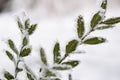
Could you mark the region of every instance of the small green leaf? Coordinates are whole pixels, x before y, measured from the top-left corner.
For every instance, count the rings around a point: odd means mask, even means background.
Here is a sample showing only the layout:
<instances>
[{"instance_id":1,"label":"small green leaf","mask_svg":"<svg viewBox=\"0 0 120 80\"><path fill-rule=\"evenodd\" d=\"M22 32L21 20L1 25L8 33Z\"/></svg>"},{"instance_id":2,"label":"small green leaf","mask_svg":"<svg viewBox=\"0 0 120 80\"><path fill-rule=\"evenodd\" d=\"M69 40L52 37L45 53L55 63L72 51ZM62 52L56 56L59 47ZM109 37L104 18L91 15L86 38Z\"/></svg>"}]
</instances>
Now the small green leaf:
<instances>
[{"instance_id":1,"label":"small green leaf","mask_svg":"<svg viewBox=\"0 0 120 80\"><path fill-rule=\"evenodd\" d=\"M73 61L63 62L62 64L68 65L72 67L72 68L76 67L79 63L79 61L75 60L71 60Z\"/></svg>"},{"instance_id":2,"label":"small green leaf","mask_svg":"<svg viewBox=\"0 0 120 80\"><path fill-rule=\"evenodd\" d=\"M99 37L92 37L94 38L90 38L86 40L82 43L87 44L93 45L103 43L107 40L106 39Z\"/></svg>"},{"instance_id":3,"label":"small green leaf","mask_svg":"<svg viewBox=\"0 0 120 80\"><path fill-rule=\"evenodd\" d=\"M47 62L45 52L43 48L41 48L40 51L41 60L46 66L47 64Z\"/></svg>"},{"instance_id":4,"label":"small green leaf","mask_svg":"<svg viewBox=\"0 0 120 80\"><path fill-rule=\"evenodd\" d=\"M24 45L22 46L26 46L28 44L28 40L27 37L24 37L23 40L22 44Z\"/></svg>"},{"instance_id":5,"label":"small green leaf","mask_svg":"<svg viewBox=\"0 0 120 80\"><path fill-rule=\"evenodd\" d=\"M27 19L25 22L25 29L28 29L30 25L29 22L31 20Z\"/></svg>"},{"instance_id":6,"label":"small green leaf","mask_svg":"<svg viewBox=\"0 0 120 80\"><path fill-rule=\"evenodd\" d=\"M34 79L31 74L27 73L27 78L30 80L34 80Z\"/></svg>"},{"instance_id":7,"label":"small green leaf","mask_svg":"<svg viewBox=\"0 0 120 80\"><path fill-rule=\"evenodd\" d=\"M17 67L16 70L18 72L20 72L24 70L22 69Z\"/></svg>"},{"instance_id":8,"label":"small green leaf","mask_svg":"<svg viewBox=\"0 0 120 80\"><path fill-rule=\"evenodd\" d=\"M116 18L111 18L106 20L102 22L101 23L101 24L105 24L110 25L116 24L120 22L120 17L114 17Z\"/></svg>"},{"instance_id":9,"label":"small green leaf","mask_svg":"<svg viewBox=\"0 0 120 80\"><path fill-rule=\"evenodd\" d=\"M101 26L96 28L96 30L102 30L112 28L115 26L107 25L105 26Z\"/></svg>"},{"instance_id":10,"label":"small green leaf","mask_svg":"<svg viewBox=\"0 0 120 80\"><path fill-rule=\"evenodd\" d=\"M20 30L22 33L23 27L22 23L19 18L18 19L17 23Z\"/></svg>"},{"instance_id":11,"label":"small green leaf","mask_svg":"<svg viewBox=\"0 0 120 80\"><path fill-rule=\"evenodd\" d=\"M96 13L93 17L91 21L91 27L92 29L96 27L96 24L97 26L102 19L102 17L100 15L100 11Z\"/></svg>"},{"instance_id":12,"label":"small green leaf","mask_svg":"<svg viewBox=\"0 0 120 80\"><path fill-rule=\"evenodd\" d=\"M58 66L54 66L53 69L56 70L68 70L72 68L73 67L62 65Z\"/></svg>"},{"instance_id":13,"label":"small green leaf","mask_svg":"<svg viewBox=\"0 0 120 80\"><path fill-rule=\"evenodd\" d=\"M31 49L29 48L24 48L20 53L21 58L22 57L25 57L29 55L31 53Z\"/></svg>"},{"instance_id":14,"label":"small green leaf","mask_svg":"<svg viewBox=\"0 0 120 80\"><path fill-rule=\"evenodd\" d=\"M11 61L13 61L14 57L13 56L10 52L6 50L6 54Z\"/></svg>"},{"instance_id":15,"label":"small green leaf","mask_svg":"<svg viewBox=\"0 0 120 80\"><path fill-rule=\"evenodd\" d=\"M37 24L33 24L33 26L32 24L28 31L29 35L31 35L35 30L37 26Z\"/></svg>"},{"instance_id":16,"label":"small green leaf","mask_svg":"<svg viewBox=\"0 0 120 80\"><path fill-rule=\"evenodd\" d=\"M14 79L14 76L8 72L7 71L4 73L4 77L8 80Z\"/></svg>"},{"instance_id":17,"label":"small green leaf","mask_svg":"<svg viewBox=\"0 0 120 80\"><path fill-rule=\"evenodd\" d=\"M56 74L49 70L45 70L45 77L57 76L56 75Z\"/></svg>"},{"instance_id":18,"label":"small green leaf","mask_svg":"<svg viewBox=\"0 0 120 80\"><path fill-rule=\"evenodd\" d=\"M57 42L54 47L53 54L54 52L54 63L58 63L59 62L61 58L60 51L60 46L58 42Z\"/></svg>"},{"instance_id":19,"label":"small green leaf","mask_svg":"<svg viewBox=\"0 0 120 80\"><path fill-rule=\"evenodd\" d=\"M102 8L105 9L107 8L107 0L103 0L102 4L101 5Z\"/></svg>"},{"instance_id":20,"label":"small green leaf","mask_svg":"<svg viewBox=\"0 0 120 80\"><path fill-rule=\"evenodd\" d=\"M66 46L66 54L73 53L71 52L75 51L76 47L77 49L78 41L77 40L73 40L69 42Z\"/></svg>"},{"instance_id":21,"label":"small green leaf","mask_svg":"<svg viewBox=\"0 0 120 80\"><path fill-rule=\"evenodd\" d=\"M82 16L79 16L78 20L77 21L77 29L78 37L81 38L84 34L85 29L84 28L84 21Z\"/></svg>"},{"instance_id":22,"label":"small green leaf","mask_svg":"<svg viewBox=\"0 0 120 80\"><path fill-rule=\"evenodd\" d=\"M17 54L18 54L18 51L14 44L14 42L10 39L9 38L8 43L10 48Z\"/></svg>"}]
</instances>

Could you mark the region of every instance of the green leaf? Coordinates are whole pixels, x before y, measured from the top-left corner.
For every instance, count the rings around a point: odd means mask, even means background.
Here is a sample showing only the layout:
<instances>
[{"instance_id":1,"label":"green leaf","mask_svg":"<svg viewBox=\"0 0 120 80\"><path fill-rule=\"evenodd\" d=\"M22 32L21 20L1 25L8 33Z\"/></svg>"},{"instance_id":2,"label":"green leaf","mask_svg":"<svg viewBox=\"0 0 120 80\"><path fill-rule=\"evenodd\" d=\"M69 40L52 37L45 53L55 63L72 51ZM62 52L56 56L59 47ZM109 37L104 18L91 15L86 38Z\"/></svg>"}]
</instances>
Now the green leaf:
<instances>
[{"instance_id":1,"label":"green leaf","mask_svg":"<svg viewBox=\"0 0 120 80\"><path fill-rule=\"evenodd\" d=\"M78 20L77 21L77 29L78 37L81 38L84 34L85 29L84 28L84 21L82 16L79 16Z\"/></svg>"},{"instance_id":2,"label":"green leaf","mask_svg":"<svg viewBox=\"0 0 120 80\"><path fill-rule=\"evenodd\" d=\"M68 65L72 67L72 68L76 67L79 63L79 61L75 60L71 60L73 61L63 62L62 64Z\"/></svg>"},{"instance_id":3,"label":"green leaf","mask_svg":"<svg viewBox=\"0 0 120 80\"><path fill-rule=\"evenodd\" d=\"M102 4L101 5L102 8L105 9L107 8L107 0L103 0Z\"/></svg>"},{"instance_id":4,"label":"green leaf","mask_svg":"<svg viewBox=\"0 0 120 80\"><path fill-rule=\"evenodd\" d=\"M18 51L14 44L14 42L10 39L9 38L8 43L10 48L17 54L18 54Z\"/></svg>"},{"instance_id":5,"label":"green leaf","mask_svg":"<svg viewBox=\"0 0 120 80\"><path fill-rule=\"evenodd\" d=\"M22 69L17 67L16 70L18 72L20 72L24 70Z\"/></svg>"},{"instance_id":6,"label":"green leaf","mask_svg":"<svg viewBox=\"0 0 120 80\"><path fill-rule=\"evenodd\" d=\"M60 46L58 42L57 42L54 47L53 54L54 52L54 63L58 63L59 62L61 58L60 51Z\"/></svg>"},{"instance_id":7,"label":"green leaf","mask_svg":"<svg viewBox=\"0 0 120 80\"><path fill-rule=\"evenodd\" d=\"M27 73L27 78L30 80L34 80L34 79L31 74Z\"/></svg>"},{"instance_id":8,"label":"green leaf","mask_svg":"<svg viewBox=\"0 0 120 80\"><path fill-rule=\"evenodd\" d=\"M111 18L106 20L102 22L101 23L101 24L105 24L110 25L116 24L120 22L120 17L114 17L116 18Z\"/></svg>"},{"instance_id":9,"label":"green leaf","mask_svg":"<svg viewBox=\"0 0 120 80\"><path fill-rule=\"evenodd\" d=\"M46 71L45 69L45 77L57 76L56 75L56 74L51 71L47 69Z\"/></svg>"},{"instance_id":10,"label":"green leaf","mask_svg":"<svg viewBox=\"0 0 120 80\"><path fill-rule=\"evenodd\" d=\"M69 42L66 46L66 54L72 53L72 52L76 50L78 43L78 41L77 40L73 40Z\"/></svg>"},{"instance_id":11,"label":"green leaf","mask_svg":"<svg viewBox=\"0 0 120 80\"><path fill-rule=\"evenodd\" d=\"M94 38L90 38L86 40L82 43L87 44L93 45L103 43L107 40L106 39L99 37L92 37Z\"/></svg>"},{"instance_id":12,"label":"green leaf","mask_svg":"<svg viewBox=\"0 0 120 80\"><path fill-rule=\"evenodd\" d=\"M30 25L29 22L31 20L27 19L25 22L25 29L28 29Z\"/></svg>"},{"instance_id":13,"label":"green leaf","mask_svg":"<svg viewBox=\"0 0 120 80\"><path fill-rule=\"evenodd\" d=\"M19 18L18 19L17 23L20 30L22 33L23 27L22 23Z\"/></svg>"},{"instance_id":14,"label":"green leaf","mask_svg":"<svg viewBox=\"0 0 120 80\"><path fill-rule=\"evenodd\" d=\"M11 61L15 60L14 59L13 55L8 51L6 49L6 54Z\"/></svg>"},{"instance_id":15,"label":"green leaf","mask_svg":"<svg viewBox=\"0 0 120 80\"><path fill-rule=\"evenodd\" d=\"M8 72L7 71L4 73L4 77L8 80L14 79L14 76Z\"/></svg>"},{"instance_id":16,"label":"green leaf","mask_svg":"<svg viewBox=\"0 0 120 80\"><path fill-rule=\"evenodd\" d=\"M23 40L22 44L24 45L22 46L26 46L28 44L28 40L27 37L24 37Z\"/></svg>"},{"instance_id":17,"label":"green leaf","mask_svg":"<svg viewBox=\"0 0 120 80\"><path fill-rule=\"evenodd\" d=\"M96 28L96 30L102 30L112 28L115 26L107 25L105 26L101 26Z\"/></svg>"},{"instance_id":18,"label":"green leaf","mask_svg":"<svg viewBox=\"0 0 120 80\"><path fill-rule=\"evenodd\" d=\"M53 69L56 70L68 70L72 68L73 67L62 65L57 65L59 66L54 66Z\"/></svg>"},{"instance_id":19,"label":"green leaf","mask_svg":"<svg viewBox=\"0 0 120 80\"><path fill-rule=\"evenodd\" d=\"M31 35L35 30L37 26L37 24L33 24L33 26L32 24L28 31L29 35Z\"/></svg>"},{"instance_id":20,"label":"green leaf","mask_svg":"<svg viewBox=\"0 0 120 80\"><path fill-rule=\"evenodd\" d=\"M96 24L97 26L102 19L102 17L100 15L100 11L96 13L93 17L91 21L91 27L92 29L96 27Z\"/></svg>"},{"instance_id":21,"label":"green leaf","mask_svg":"<svg viewBox=\"0 0 120 80\"><path fill-rule=\"evenodd\" d=\"M22 57L25 57L29 55L31 53L31 49L29 48L24 48L20 53L21 58Z\"/></svg>"},{"instance_id":22,"label":"green leaf","mask_svg":"<svg viewBox=\"0 0 120 80\"><path fill-rule=\"evenodd\" d=\"M47 65L47 61L46 58L47 60L44 49L42 47L40 50L40 54L41 60L45 65Z\"/></svg>"}]
</instances>

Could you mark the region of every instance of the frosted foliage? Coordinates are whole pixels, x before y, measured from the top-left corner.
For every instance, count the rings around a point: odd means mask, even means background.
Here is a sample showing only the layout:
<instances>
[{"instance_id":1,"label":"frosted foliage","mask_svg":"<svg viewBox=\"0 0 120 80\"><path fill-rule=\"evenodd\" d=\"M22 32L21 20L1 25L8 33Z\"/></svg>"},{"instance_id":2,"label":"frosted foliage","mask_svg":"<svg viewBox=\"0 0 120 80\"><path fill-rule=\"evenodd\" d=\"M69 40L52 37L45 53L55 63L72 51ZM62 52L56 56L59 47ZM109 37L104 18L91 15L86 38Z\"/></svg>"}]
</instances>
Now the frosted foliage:
<instances>
[{"instance_id":1,"label":"frosted foliage","mask_svg":"<svg viewBox=\"0 0 120 80\"><path fill-rule=\"evenodd\" d=\"M31 80L27 78L26 72L27 72L33 76L35 78L32 80L56 80L56 78L58 78L62 80L71 80L67 78L70 73L72 76L72 80L120 80L120 76L119 75L120 71L119 68L120 64L119 52L120 52L118 48L120 47L118 34L120 34L119 27L109 30L101 31L104 29L108 29L111 25L103 24L99 24L101 21L94 27L95 34L94 32L86 36L87 31L88 32L89 32L90 26L91 15L94 15L92 11L94 11L95 7L98 7L97 11L95 12L100 11L99 15L102 17L102 21L105 21L107 18L105 20L105 14L106 10L100 7L101 3L106 0L97 0L99 5L95 6L95 4L96 0L90 0L92 1L86 0L33 0L13 0L13 12L4 14L0 15L0 39L3 39L3 37L8 38L5 43L8 43L8 39L12 39L15 44L16 47L19 47L18 51L20 52L21 49L30 48L31 51L30 55L29 56L21 57L17 59L18 56L15 54L13 52L4 42L0 40L1 45L0 50L1 53L0 58L0 78L1 80L5 80L4 75L5 71L9 71L14 77L15 72L15 68L14 64L10 61L8 57L5 53L5 50L9 50L14 57L15 57L16 61L20 60L19 68L23 68L24 71L23 71L18 74L17 78L13 79L14 80ZM29 17L34 21L38 21L38 26L36 31L31 37L29 34L27 29L23 26L23 32L21 35L21 33L16 24L16 23L15 19L17 13L17 16L20 16L21 21L23 25L25 20L27 19L26 14L23 13L28 13ZM85 23L85 31L83 37L87 36L82 40L78 38L76 31L77 21L74 20L76 20L76 16L79 17L78 13L83 15L79 15L85 19L80 21L86 22ZM59 59L63 59L63 60L60 64L56 63L54 65L53 56L53 45L57 40L60 44L61 51L57 52L61 54L61 56L56 57ZM66 49L66 45L73 39L75 39L79 42L78 46L76 50L72 52L64 59ZM116 0L108 0L110 4L111 5L107 8L109 9L107 14L106 17L115 16L119 16L120 10L119 12L119 7L117 5L111 6L112 2L114 4ZM47 59L47 65L44 64L41 60L39 50L41 46L46 49L45 50ZM74 68L73 68L77 63L73 63L71 67L69 60L70 62L72 60L80 60L80 65ZM21 44L24 37L26 37L29 43L22 48L23 44ZM91 40L90 40L85 43L90 43L84 45L84 41L88 39L94 37L98 37L99 38L95 39L94 38L95 43ZM56 69L60 69L65 67L69 68L71 68L64 71L54 69L54 67L60 67ZM108 39L109 43L101 44L103 39L101 37ZM46 70L50 70L49 75L53 75L51 76L47 76L46 78ZM31 71L25 69L24 63L30 70ZM97 44L98 42L100 45L91 46L94 44ZM23 12L24 11L21 16L21 8ZM65 62L68 62L67 64L61 64ZM29 51L29 49L26 54L26 56ZM95 29L99 28L100 29L96 30ZM87 53L85 54L80 54L82 53ZM52 76L55 74L57 76ZM16 15L12 16L11 14ZM50 74L50 72L52 73L54 74ZM3 52L4 49L4 54Z\"/></svg>"}]
</instances>

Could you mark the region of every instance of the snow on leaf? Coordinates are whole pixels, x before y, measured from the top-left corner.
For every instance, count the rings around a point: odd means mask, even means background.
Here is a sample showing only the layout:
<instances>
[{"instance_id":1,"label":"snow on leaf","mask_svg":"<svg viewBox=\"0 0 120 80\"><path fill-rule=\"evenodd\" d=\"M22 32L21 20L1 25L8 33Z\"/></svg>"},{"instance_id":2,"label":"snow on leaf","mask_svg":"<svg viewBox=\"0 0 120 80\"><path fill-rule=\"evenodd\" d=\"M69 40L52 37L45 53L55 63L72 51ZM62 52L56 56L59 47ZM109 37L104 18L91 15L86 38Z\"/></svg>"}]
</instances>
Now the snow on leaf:
<instances>
[{"instance_id":1,"label":"snow on leaf","mask_svg":"<svg viewBox=\"0 0 120 80\"><path fill-rule=\"evenodd\" d=\"M75 51L78 45L78 41L76 40L71 40L66 46L66 54L73 53L71 52Z\"/></svg>"},{"instance_id":2,"label":"snow on leaf","mask_svg":"<svg viewBox=\"0 0 120 80\"><path fill-rule=\"evenodd\" d=\"M41 60L43 64L47 65L47 60L44 49L42 47L40 50L40 54Z\"/></svg>"},{"instance_id":3,"label":"snow on leaf","mask_svg":"<svg viewBox=\"0 0 120 80\"><path fill-rule=\"evenodd\" d=\"M25 46L28 44L28 39L29 38L25 37L23 39L22 45Z\"/></svg>"},{"instance_id":4,"label":"snow on leaf","mask_svg":"<svg viewBox=\"0 0 120 80\"><path fill-rule=\"evenodd\" d=\"M115 18L111 18L106 20L102 22L101 23L101 24L105 24L110 25L116 24L120 22L120 17L113 17Z\"/></svg>"},{"instance_id":5,"label":"snow on leaf","mask_svg":"<svg viewBox=\"0 0 120 80\"><path fill-rule=\"evenodd\" d=\"M62 64L68 65L72 67L72 68L76 67L79 63L79 61L75 60L70 60L72 61L63 62Z\"/></svg>"},{"instance_id":6,"label":"snow on leaf","mask_svg":"<svg viewBox=\"0 0 120 80\"><path fill-rule=\"evenodd\" d=\"M21 58L22 57L25 57L29 55L31 53L31 49L29 48L24 48L20 53Z\"/></svg>"},{"instance_id":7,"label":"snow on leaf","mask_svg":"<svg viewBox=\"0 0 120 80\"><path fill-rule=\"evenodd\" d=\"M102 19L101 14L100 16L100 11L96 12L98 13L95 13L91 21L91 28L94 29L99 23Z\"/></svg>"},{"instance_id":8,"label":"snow on leaf","mask_svg":"<svg viewBox=\"0 0 120 80\"><path fill-rule=\"evenodd\" d=\"M60 51L60 46L58 42L57 42L54 47L53 53L54 57L54 63L58 63L59 62L61 58Z\"/></svg>"},{"instance_id":9,"label":"snow on leaf","mask_svg":"<svg viewBox=\"0 0 120 80\"><path fill-rule=\"evenodd\" d=\"M18 51L14 44L14 42L10 39L9 38L8 43L10 48L17 54L18 54Z\"/></svg>"},{"instance_id":10,"label":"snow on leaf","mask_svg":"<svg viewBox=\"0 0 120 80\"><path fill-rule=\"evenodd\" d=\"M26 30L27 29L28 29L30 25L30 20L28 18L27 21L26 19L24 25Z\"/></svg>"},{"instance_id":11,"label":"snow on leaf","mask_svg":"<svg viewBox=\"0 0 120 80\"><path fill-rule=\"evenodd\" d=\"M84 27L84 21L82 16L79 16L77 22L77 29L78 37L81 38L84 34L84 30L85 32Z\"/></svg>"},{"instance_id":12,"label":"snow on leaf","mask_svg":"<svg viewBox=\"0 0 120 80\"><path fill-rule=\"evenodd\" d=\"M31 26L28 30L29 35L31 35L35 30L37 26L37 24L35 24L31 25Z\"/></svg>"},{"instance_id":13,"label":"snow on leaf","mask_svg":"<svg viewBox=\"0 0 120 80\"><path fill-rule=\"evenodd\" d=\"M103 0L102 4L101 5L102 8L105 9L107 8L107 0Z\"/></svg>"},{"instance_id":14,"label":"snow on leaf","mask_svg":"<svg viewBox=\"0 0 120 80\"><path fill-rule=\"evenodd\" d=\"M13 55L8 51L6 49L5 53L6 51L6 54L11 61L15 60L14 59Z\"/></svg>"},{"instance_id":15,"label":"snow on leaf","mask_svg":"<svg viewBox=\"0 0 120 80\"><path fill-rule=\"evenodd\" d=\"M57 70L68 70L72 68L72 66L64 64L59 64L61 65L54 65L52 68L52 69Z\"/></svg>"},{"instance_id":16,"label":"snow on leaf","mask_svg":"<svg viewBox=\"0 0 120 80\"><path fill-rule=\"evenodd\" d=\"M99 37L94 37L92 38L87 39L82 43L92 45L103 43L107 40L106 39Z\"/></svg>"},{"instance_id":17,"label":"snow on leaf","mask_svg":"<svg viewBox=\"0 0 120 80\"><path fill-rule=\"evenodd\" d=\"M95 29L97 30L101 30L113 28L115 26L107 25L103 25L105 26L100 26Z\"/></svg>"}]
</instances>

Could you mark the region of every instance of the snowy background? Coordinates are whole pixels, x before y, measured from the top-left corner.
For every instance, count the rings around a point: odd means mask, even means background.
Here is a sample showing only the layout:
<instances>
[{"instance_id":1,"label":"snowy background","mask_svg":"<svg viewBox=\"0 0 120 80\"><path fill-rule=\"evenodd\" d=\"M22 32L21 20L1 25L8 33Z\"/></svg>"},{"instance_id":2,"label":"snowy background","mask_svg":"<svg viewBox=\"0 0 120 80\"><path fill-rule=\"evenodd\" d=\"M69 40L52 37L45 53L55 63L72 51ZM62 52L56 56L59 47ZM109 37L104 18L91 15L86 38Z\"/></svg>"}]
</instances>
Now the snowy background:
<instances>
[{"instance_id":1,"label":"snowy background","mask_svg":"<svg viewBox=\"0 0 120 80\"><path fill-rule=\"evenodd\" d=\"M52 52L53 46L57 40L58 41L59 41L62 47L63 52L64 50L65 44L72 39L76 38L77 36L75 31L76 27L76 20L77 18L80 14L84 16L86 27L89 27L89 22L92 16L96 11L98 9L99 1L101 0L0 0L0 52L0 73L1 73L5 70L7 70L14 74L14 68L13 64L4 53L4 50L7 49L9 50L8 46L6 45L6 41L9 37L10 38L14 41L18 48L19 48L21 35L16 23L16 17L19 16L24 19L25 15L30 18L32 23L38 23L38 25L37 29L34 34L30 37L30 44L33 45L33 51L31 55L29 57L25 58L34 71L35 71L35 69L39 67L39 58L38 53L41 46L46 49L47 57L51 59L49 59L49 64L52 60ZM82 63L77 67L71 71L71 72L73 76L73 80L120 80L120 35L119 37L120 31L120 24L118 24L115 28L107 30L101 31L97 31L91 34L91 36L99 36L107 38L108 41L104 44L97 45L93 46L87 45L83 45L78 47L78 50L80 50L87 51L85 52L87 53L68 57L70 58L68 59L79 59ZM106 15L107 15L106 18L120 16L120 0L108 0L108 7ZM65 76L69 72L65 72L64 75ZM25 76L20 76L21 80ZM62 80L67 80L66 76ZM1 74L0 77L2 76Z\"/></svg>"}]
</instances>

